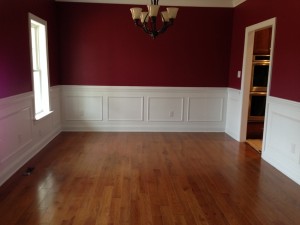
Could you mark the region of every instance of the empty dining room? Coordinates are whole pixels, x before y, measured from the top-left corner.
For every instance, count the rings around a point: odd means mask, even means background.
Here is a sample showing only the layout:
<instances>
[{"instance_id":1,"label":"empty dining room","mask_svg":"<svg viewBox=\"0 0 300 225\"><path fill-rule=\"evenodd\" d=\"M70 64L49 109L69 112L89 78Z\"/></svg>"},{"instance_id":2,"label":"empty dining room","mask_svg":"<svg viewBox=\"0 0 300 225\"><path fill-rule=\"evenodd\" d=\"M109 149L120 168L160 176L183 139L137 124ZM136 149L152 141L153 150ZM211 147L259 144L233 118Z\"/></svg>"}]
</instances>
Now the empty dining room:
<instances>
[{"instance_id":1,"label":"empty dining room","mask_svg":"<svg viewBox=\"0 0 300 225\"><path fill-rule=\"evenodd\" d=\"M298 2L246 0L191 0L187 1L155 0L42 0L38 1L2 0L0 6L0 225L7 225L237 225L298 225L300 220L300 107L299 76L300 38L298 13L300 6ZM268 70L263 76L267 86L264 90L265 103L262 109L252 109L264 111L264 123L259 129L262 146L259 152L246 142L252 112L249 108L251 87L251 70L254 57L268 57ZM265 30L269 31L267 48L262 42L257 44L255 34ZM264 53L257 56L256 46L264 48Z\"/></svg>"}]
</instances>

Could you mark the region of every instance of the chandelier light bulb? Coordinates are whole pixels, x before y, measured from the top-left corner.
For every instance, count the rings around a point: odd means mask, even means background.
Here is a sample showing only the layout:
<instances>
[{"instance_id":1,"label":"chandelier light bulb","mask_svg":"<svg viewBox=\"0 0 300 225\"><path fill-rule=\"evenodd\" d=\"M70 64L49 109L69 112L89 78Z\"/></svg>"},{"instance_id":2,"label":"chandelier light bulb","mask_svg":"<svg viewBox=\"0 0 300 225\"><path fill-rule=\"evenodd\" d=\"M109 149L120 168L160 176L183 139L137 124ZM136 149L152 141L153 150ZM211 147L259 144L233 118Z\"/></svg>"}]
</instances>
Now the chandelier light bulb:
<instances>
[{"instance_id":1,"label":"chandelier light bulb","mask_svg":"<svg viewBox=\"0 0 300 225\"><path fill-rule=\"evenodd\" d=\"M174 7L170 7L166 9L168 10L167 11L169 15L170 20L171 19L176 19L177 13L179 9Z\"/></svg>"},{"instance_id":2,"label":"chandelier light bulb","mask_svg":"<svg viewBox=\"0 0 300 225\"><path fill-rule=\"evenodd\" d=\"M162 11L164 12L161 12L162 17L162 21L165 22L169 22L169 13L166 11Z\"/></svg>"},{"instance_id":3,"label":"chandelier light bulb","mask_svg":"<svg viewBox=\"0 0 300 225\"><path fill-rule=\"evenodd\" d=\"M142 24L146 22L146 24L149 20L148 12L141 12L140 16L140 20Z\"/></svg>"},{"instance_id":4,"label":"chandelier light bulb","mask_svg":"<svg viewBox=\"0 0 300 225\"><path fill-rule=\"evenodd\" d=\"M147 8L148 6L149 16L150 17L157 17L160 6L158 5L148 5Z\"/></svg>"},{"instance_id":5,"label":"chandelier light bulb","mask_svg":"<svg viewBox=\"0 0 300 225\"><path fill-rule=\"evenodd\" d=\"M132 16L133 20L141 18L140 17L140 15L142 11L142 8L132 8L130 9Z\"/></svg>"}]
</instances>

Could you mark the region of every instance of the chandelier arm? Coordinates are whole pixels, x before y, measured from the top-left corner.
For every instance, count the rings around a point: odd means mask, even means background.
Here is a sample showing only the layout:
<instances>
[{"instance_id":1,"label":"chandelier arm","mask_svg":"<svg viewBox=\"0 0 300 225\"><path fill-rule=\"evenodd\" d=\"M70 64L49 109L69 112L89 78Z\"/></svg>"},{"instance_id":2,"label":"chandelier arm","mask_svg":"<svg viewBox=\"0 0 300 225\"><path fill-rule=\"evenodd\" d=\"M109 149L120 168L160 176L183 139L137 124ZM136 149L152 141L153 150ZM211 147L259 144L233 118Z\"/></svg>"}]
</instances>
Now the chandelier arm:
<instances>
[{"instance_id":1,"label":"chandelier arm","mask_svg":"<svg viewBox=\"0 0 300 225\"><path fill-rule=\"evenodd\" d=\"M146 25L146 23L142 23L138 20L140 19L135 19L134 21L135 25L143 30L144 30L144 32L148 33L146 34L151 34L151 33L148 29Z\"/></svg>"},{"instance_id":2,"label":"chandelier arm","mask_svg":"<svg viewBox=\"0 0 300 225\"><path fill-rule=\"evenodd\" d=\"M174 19L170 19L168 20L170 21L166 22L163 17L163 25L160 30L156 31L159 33L157 34L161 34L165 32L169 27L173 25L174 21Z\"/></svg>"},{"instance_id":3,"label":"chandelier arm","mask_svg":"<svg viewBox=\"0 0 300 225\"><path fill-rule=\"evenodd\" d=\"M142 28L142 25L139 21L139 19L135 19L134 22L134 24L138 27Z\"/></svg>"},{"instance_id":4,"label":"chandelier arm","mask_svg":"<svg viewBox=\"0 0 300 225\"><path fill-rule=\"evenodd\" d=\"M160 34L161 34L165 32L171 25L170 23L166 22L164 22L162 27L160 27L162 28L157 31L159 35Z\"/></svg>"},{"instance_id":5,"label":"chandelier arm","mask_svg":"<svg viewBox=\"0 0 300 225\"><path fill-rule=\"evenodd\" d=\"M148 34L154 39L155 39L155 37L159 34L157 30L156 32L156 26L155 22L154 25L152 20L151 22L151 28L152 29L148 28L147 24L149 23L146 22L142 23L138 20L140 19L135 19L134 22L137 27L141 28L144 32Z\"/></svg>"},{"instance_id":6,"label":"chandelier arm","mask_svg":"<svg viewBox=\"0 0 300 225\"><path fill-rule=\"evenodd\" d=\"M142 28L144 31L146 33L151 35L152 31L151 33L151 30L148 29L147 24L148 23L144 23L142 26Z\"/></svg>"}]
</instances>

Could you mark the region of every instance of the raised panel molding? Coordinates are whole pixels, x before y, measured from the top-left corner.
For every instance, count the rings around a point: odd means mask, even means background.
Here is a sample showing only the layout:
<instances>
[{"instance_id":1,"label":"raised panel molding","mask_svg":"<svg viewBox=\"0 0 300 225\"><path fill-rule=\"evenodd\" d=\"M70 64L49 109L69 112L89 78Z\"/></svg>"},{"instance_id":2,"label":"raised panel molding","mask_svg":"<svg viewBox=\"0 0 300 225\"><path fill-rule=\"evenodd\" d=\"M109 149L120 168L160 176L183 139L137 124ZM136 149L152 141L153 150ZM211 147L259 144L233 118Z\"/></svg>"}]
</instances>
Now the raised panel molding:
<instances>
[{"instance_id":1,"label":"raised panel molding","mask_svg":"<svg viewBox=\"0 0 300 225\"><path fill-rule=\"evenodd\" d=\"M0 185L4 183L7 179L63 130L86 131L189 131L204 131L225 132L234 137L238 137L240 118L235 117L241 108L241 94L239 90L228 88L204 88L136 87L62 86L57 86L50 89L50 96L51 108L54 112L47 117L39 121L34 121L32 116L33 108L33 96L32 92L6 98L0 100ZM300 185L300 103L273 97L267 97L267 110L266 133L262 155L263 159ZM101 113L101 120L86 120L92 116L79 120L68 120L68 114L65 107L61 107L60 98L64 104L67 96L76 96L80 99L88 99L97 102L98 109L93 108L94 104L87 104L88 108ZM109 117L109 104L120 105L120 100L124 101L121 105L127 109L124 117L120 111L112 117ZM213 112L213 121L201 111L203 107L207 107L208 112ZM172 110L174 111L174 121L166 121ZM129 118L130 111L127 107L134 107L134 116ZM162 119L164 121L150 121L156 118ZM108 119L115 118L121 119L112 121ZM128 119L137 119L128 121Z\"/></svg>"},{"instance_id":2,"label":"raised panel molding","mask_svg":"<svg viewBox=\"0 0 300 225\"><path fill-rule=\"evenodd\" d=\"M223 114L224 98L208 97L197 97L199 98L191 97L193 98L189 98L188 117L188 121L195 122L201 122L205 121L214 122L219 122L223 120Z\"/></svg>"},{"instance_id":3,"label":"raised panel molding","mask_svg":"<svg viewBox=\"0 0 300 225\"><path fill-rule=\"evenodd\" d=\"M143 104L144 100L143 97L110 97L109 95L108 100L108 120L111 121L142 121L143 119Z\"/></svg>"},{"instance_id":4,"label":"raised panel molding","mask_svg":"<svg viewBox=\"0 0 300 225\"><path fill-rule=\"evenodd\" d=\"M183 116L184 98L182 97L150 97L148 100L148 121L165 122L176 121L178 122L183 121Z\"/></svg>"},{"instance_id":5,"label":"raised panel molding","mask_svg":"<svg viewBox=\"0 0 300 225\"><path fill-rule=\"evenodd\" d=\"M64 99L64 111L65 119L68 120L91 120L100 121L104 118L102 117L103 111L103 100L102 96L65 96Z\"/></svg>"},{"instance_id":6,"label":"raised panel molding","mask_svg":"<svg viewBox=\"0 0 300 225\"><path fill-rule=\"evenodd\" d=\"M63 118L62 122L63 130L70 131L166 131L173 132L184 131L206 131L223 132L225 128L227 88L205 88L183 87L133 87L111 86L83 86L69 85L67 86L61 86L62 97L64 106L62 109ZM71 96L75 96L73 105L80 105L79 98L86 96L103 96L102 104L103 120L95 121L90 121L84 118L81 120L74 120L73 112L70 111L71 107L67 106L66 101ZM206 98L205 102L202 103L201 107L206 107L207 116L198 121L189 121L187 115L189 111L195 118L200 106L196 104L189 110L188 102L190 98ZM86 108L87 111L93 111L93 108ZM89 107L94 107L91 103Z\"/></svg>"},{"instance_id":7,"label":"raised panel molding","mask_svg":"<svg viewBox=\"0 0 300 225\"><path fill-rule=\"evenodd\" d=\"M273 97L269 97L267 101L267 105L268 119L266 122L266 127L267 131L265 139L264 148L262 154L263 159L270 163L273 166L299 184L300 184L300 115L300 104L298 103Z\"/></svg>"},{"instance_id":8,"label":"raised panel molding","mask_svg":"<svg viewBox=\"0 0 300 225\"><path fill-rule=\"evenodd\" d=\"M1 158L0 162L3 163L7 160L12 157L20 151L27 145L32 141L32 130L31 117L32 119L30 108L28 107L15 112L5 117L0 120L0 125L6 132L2 132L0 139L2 139L1 154ZM19 126L13 126L17 124Z\"/></svg>"},{"instance_id":9,"label":"raised panel molding","mask_svg":"<svg viewBox=\"0 0 300 225\"><path fill-rule=\"evenodd\" d=\"M270 132L268 135L270 141L268 147L271 147L268 150L272 149L273 153L281 157L293 164L300 164L300 141L299 137L300 129L300 123L299 118L293 118L289 116L282 114L272 112L270 120L269 119L270 125ZM288 131L288 136L287 134Z\"/></svg>"},{"instance_id":10,"label":"raised panel molding","mask_svg":"<svg viewBox=\"0 0 300 225\"><path fill-rule=\"evenodd\" d=\"M126 87L72 86L58 86L50 88L51 108L54 112L47 117L39 121L34 121L32 116L33 108L33 96L32 92L6 98L0 100L0 185L4 183L7 179L36 154L58 134L63 130L82 131L176 131L204 131L225 132L234 137L238 137L239 130L238 126L240 119L236 117L236 113L241 109L241 95L239 90L228 88L192 88L158 87ZM300 103L273 97L267 97L267 112L266 131L262 158L300 185ZM76 96L80 99L88 99L96 102L96 110L91 103L87 104L87 108L92 108L93 112L101 112L101 120L85 120L92 117L86 117L82 120L68 120L68 113L60 100L61 98L64 104L67 96ZM124 117L120 111L112 117L109 117L109 104L118 105L122 99L121 105L127 109ZM203 107L207 107L208 112L213 112L213 120L200 114ZM173 109L175 121L169 121L165 120ZM134 107L134 116L129 118L130 111L127 107ZM150 121L155 118L163 119L163 121ZM115 118L121 119L112 121L108 119ZM128 121L128 119L137 119Z\"/></svg>"},{"instance_id":11,"label":"raised panel molding","mask_svg":"<svg viewBox=\"0 0 300 225\"><path fill-rule=\"evenodd\" d=\"M0 179L0 186L14 173L36 154L58 134L61 132L60 107L60 87L50 87L50 100L52 113L46 117L38 121L35 121L33 115L33 93L30 92L6 98L0 99Z\"/></svg>"}]
</instances>

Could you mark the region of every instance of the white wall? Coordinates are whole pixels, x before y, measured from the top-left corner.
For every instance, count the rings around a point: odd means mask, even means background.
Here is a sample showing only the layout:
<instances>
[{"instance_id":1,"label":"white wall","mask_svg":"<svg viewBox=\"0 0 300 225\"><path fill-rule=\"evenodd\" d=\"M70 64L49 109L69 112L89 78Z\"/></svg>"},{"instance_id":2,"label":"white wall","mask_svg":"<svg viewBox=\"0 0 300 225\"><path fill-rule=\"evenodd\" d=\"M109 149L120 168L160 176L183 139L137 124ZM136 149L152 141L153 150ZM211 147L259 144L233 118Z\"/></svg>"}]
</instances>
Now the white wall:
<instances>
[{"instance_id":1,"label":"white wall","mask_svg":"<svg viewBox=\"0 0 300 225\"><path fill-rule=\"evenodd\" d=\"M264 136L262 154L262 158L297 183L300 184L300 103L273 97L268 97L266 104L266 117L264 131L265 131ZM240 90L232 89L228 88L226 127L225 132L238 141L240 140L241 124L241 112L242 96Z\"/></svg>"},{"instance_id":2,"label":"white wall","mask_svg":"<svg viewBox=\"0 0 300 225\"><path fill-rule=\"evenodd\" d=\"M269 97L267 101L267 108L268 118L265 125L266 132L265 135L264 150L262 154L263 159L265 160L283 173L299 184L300 184L300 103L273 97Z\"/></svg>"},{"instance_id":3,"label":"white wall","mask_svg":"<svg viewBox=\"0 0 300 225\"><path fill-rule=\"evenodd\" d=\"M92 86L62 86L62 111L63 118L62 122L63 130L74 131L209 131L225 132L227 88L186 88L164 87L114 87Z\"/></svg>"},{"instance_id":4,"label":"white wall","mask_svg":"<svg viewBox=\"0 0 300 225\"><path fill-rule=\"evenodd\" d=\"M34 121L33 98L33 94L32 92L1 99L0 100L0 185L2 184L14 173L31 158L36 154L58 134L61 132L60 105L60 87L52 87L50 90L50 102L53 113L43 119L38 121Z\"/></svg>"},{"instance_id":5,"label":"white wall","mask_svg":"<svg viewBox=\"0 0 300 225\"><path fill-rule=\"evenodd\" d=\"M240 128L241 120L241 103L242 105L241 91L236 89L228 88L227 105L226 119L226 123L225 132L231 136L233 138L238 141L240 140L240 132L241 126Z\"/></svg>"}]
</instances>

